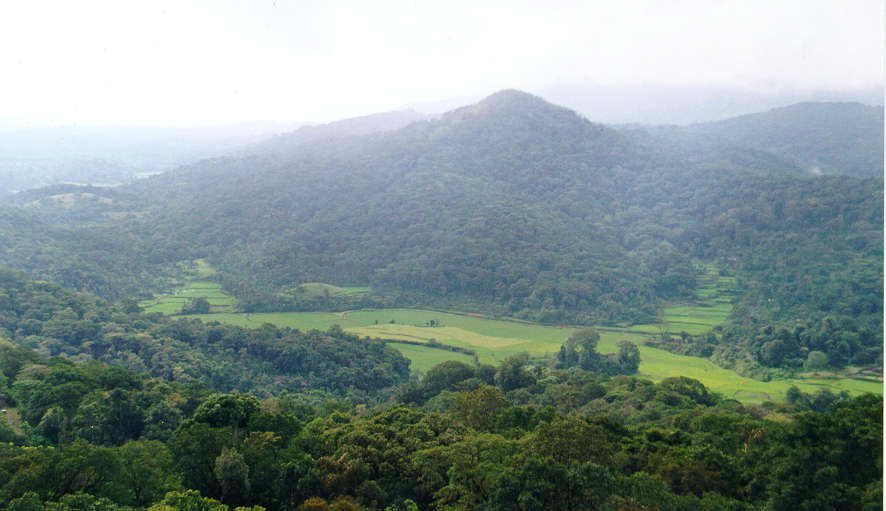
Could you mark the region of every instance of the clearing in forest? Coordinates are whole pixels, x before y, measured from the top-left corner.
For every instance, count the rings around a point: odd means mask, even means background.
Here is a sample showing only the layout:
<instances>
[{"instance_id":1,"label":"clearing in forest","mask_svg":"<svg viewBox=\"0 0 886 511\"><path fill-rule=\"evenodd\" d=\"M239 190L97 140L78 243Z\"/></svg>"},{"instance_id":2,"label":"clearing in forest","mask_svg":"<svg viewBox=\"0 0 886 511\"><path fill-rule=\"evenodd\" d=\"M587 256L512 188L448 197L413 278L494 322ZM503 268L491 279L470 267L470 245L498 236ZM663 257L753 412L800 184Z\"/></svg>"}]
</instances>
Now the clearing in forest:
<instances>
[{"instance_id":1,"label":"clearing in forest","mask_svg":"<svg viewBox=\"0 0 886 511\"><path fill-rule=\"evenodd\" d=\"M234 299L223 291L218 283L210 281L193 281L167 294L156 295L154 299L143 301L139 304L146 313L158 312L171 315L180 313L185 306L198 298L204 298L210 303L210 313L223 312L232 312L234 308Z\"/></svg>"},{"instance_id":2,"label":"clearing in forest","mask_svg":"<svg viewBox=\"0 0 886 511\"><path fill-rule=\"evenodd\" d=\"M306 330L315 329L324 330L336 324L348 332L363 336L423 343L428 347L392 342L392 346L412 360L413 370L424 371L444 360L470 361L472 357L464 354L431 347L431 340L474 351L481 362L495 364L512 355L523 352L538 356L555 354L568 336L579 328L552 326L419 309L354 310L346 314L326 312L235 314L227 313L197 316L205 320L254 327L267 323ZM747 403L757 403L769 400L782 400L789 387L795 385L808 393L826 387L836 392L846 390L854 394L869 392L883 394L883 384L875 381L844 378L793 378L765 382L744 377L730 370L719 367L707 359L680 355L643 345L651 334L641 332L601 330L600 352L616 352L618 340L629 340L638 344L641 352L640 375L656 381L669 377L682 375L699 380L714 391ZM494 346L483 345L483 340L490 339L507 341Z\"/></svg>"},{"instance_id":3,"label":"clearing in forest","mask_svg":"<svg viewBox=\"0 0 886 511\"><path fill-rule=\"evenodd\" d=\"M256 328L266 323L303 330L326 330L335 324L358 336L384 339L411 360L413 369L422 372L445 360L473 361L474 355L483 363L496 364L514 354L525 352L535 356L554 355L569 336L581 327L553 326L508 319L496 319L473 313L461 313L416 309L369 309L341 312L233 313L233 298L221 291L218 283L197 280L170 294L142 304L149 312L178 313L189 300L202 296L210 301L212 314L192 316L205 320ZM685 376L699 380L716 392L750 403L782 399L792 384L807 392L826 387L836 392L846 390L854 394L865 392L883 393L883 384L877 381L839 377L816 377L783 379L765 382L747 378L702 358L679 355L645 345L645 341L664 332L677 335L682 332L701 334L724 322L731 311L735 287L735 278L721 275L709 264L701 274L695 300L690 303L671 304L663 309L660 323L619 328L599 328L601 334L600 351L606 353L616 352L619 340L627 340L638 344L641 354L640 375L656 381L673 376ZM313 293L369 293L367 288L341 288L319 283L302 284ZM434 344L452 345L461 351L452 351Z\"/></svg>"}]
</instances>

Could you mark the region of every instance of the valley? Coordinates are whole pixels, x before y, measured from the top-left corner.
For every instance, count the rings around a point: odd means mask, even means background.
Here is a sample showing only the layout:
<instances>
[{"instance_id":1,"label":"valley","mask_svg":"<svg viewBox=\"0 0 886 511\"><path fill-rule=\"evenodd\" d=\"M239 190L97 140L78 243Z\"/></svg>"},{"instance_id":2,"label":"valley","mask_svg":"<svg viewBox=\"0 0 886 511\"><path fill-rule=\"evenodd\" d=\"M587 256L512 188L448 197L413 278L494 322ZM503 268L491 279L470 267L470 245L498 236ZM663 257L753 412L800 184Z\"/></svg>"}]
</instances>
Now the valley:
<instances>
[{"instance_id":1,"label":"valley","mask_svg":"<svg viewBox=\"0 0 886 511\"><path fill-rule=\"evenodd\" d=\"M535 356L554 355L565 340L578 327L559 327L415 309L355 310L343 313L306 312L245 314L241 313L225 313L195 316L203 320L256 328L266 323L303 330L315 329L324 330L338 324L347 332L366 337L427 343L433 339L442 343L466 348L476 352L481 362L495 364L514 354L525 352ZM630 340L640 345L641 361L639 374L655 381L679 375L697 379L716 392L749 403L758 403L768 400L782 400L791 385L810 393L826 386L835 392L846 390L853 394L868 392L883 394L882 382L847 378L793 378L765 382L743 377L708 360L697 357L684 356L641 345L651 334L623 329L601 329L600 351L604 353L615 352L619 340ZM424 371L444 360L471 360L467 355L428 347L390 343L411 360L413 370ZM440 327L425 326L431 320L440 321ZM646 325L641 329L654 330L656 325Z\"/></svg>"},{"instance_id":2,"label":"valley","mask_svg":"<svg viewBox=\"0 0 886 511\"><path fill-rule=\"evenodd\" d=\"M265 324L302 330L327 330L336 325L357 336L384 340L410 359L412 371L425 372L442 361L453 360L470 363L474 356L464 352L447 350L449 345L474 353L480 362L495 365L518 353L527 353L534 357L554 357L567 337L583 327L546 325L509 318L493 318L474 313L404 308L356 310L340 312L301 312L245 313L233 312L233 298L223 292L218 284L210 281L192 281L170 294L141 303L146 312L178 313L184 305L197 298L206 298L212 306L211 314L183 316L255 329ZM683 332L694 335L705 334L725 322L732 308L735 281L733 277L723 276L711 265L701 265L694 301L667 305L660 313L661 322L620 327L598 327L601 337L598 348L601 353L615 353L618 341L627 340L639 345L641 356L639 375L657 381L676 376L686 376L700 381L713 391L746 403L783 400L788 389L794 386L808 393L825 387L834 392L846 391L853 395L867 392L883 394L883 383L872 378L851 378L832 373L826 376L811 375L762 381L742 376L703 358L676 354L644 344L647 340L664 333L678 335ZM303 284L309 289L355 293L370 292L365 288L342 288L320 283Z\"/></svg>"}]
</instances>

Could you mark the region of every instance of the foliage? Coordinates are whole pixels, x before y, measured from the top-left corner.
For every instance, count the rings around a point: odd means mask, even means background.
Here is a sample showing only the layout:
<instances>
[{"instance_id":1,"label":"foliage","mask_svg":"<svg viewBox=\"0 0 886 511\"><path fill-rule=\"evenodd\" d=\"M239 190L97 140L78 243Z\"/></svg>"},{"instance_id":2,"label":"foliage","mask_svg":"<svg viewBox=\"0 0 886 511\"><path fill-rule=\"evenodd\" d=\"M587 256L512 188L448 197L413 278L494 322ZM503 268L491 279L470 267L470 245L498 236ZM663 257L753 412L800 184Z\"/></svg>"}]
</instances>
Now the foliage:
<instances>
[{"instance_id":1,"label":"foliage","mask_svg":"<svg viewBox=\"0 0 886 511\"><path fill-rule=\"evenodd\" d=\"M425 405L406 405L396 400L370 408L329 402L320 407L303 396L271 398L260 403L251 395L199 393L95 362L74 364L37 358L23 361L11 381L32 446L0 444L0 507L18 511L77 510L113 511L130 509L218 511L400 509L614 509L652 507L660 509L798 509L806 507L854 509L875 501L882 478L882 397L811 396L792 390L792 402L770 410L791 420L766 420L766 408L747 408L718 396L693 379L671 378L657 384L625 375L612 377L574 367L563 371L532 364L518 356L497 367L445 364L427 373L430 381L411 391ZM169 435L155 440L150 437L159 402L180 416ZM89 396L117 391L107 408L96 409ZM120 407L124 402L143 421L133 430ZM594 332L584 331L574 340L593 343ZM42 409L56 410L53 431ZM83 408L96 411L77 422ZM4 356L22 358L10 349Z\"/></svg>"},{"instance_id":2,"label":"foliage","mask_svg":"<svg viewBox=\"0 0 886 511\"><path fill-rule=\"evenodd\" d=\"M156 314L148 315L120 310L93 296L71 292L53 284L31 281L21 274L0 269L0 329L16 344L34 349L46 355L72 359L91 358L171 381L198 384L219 390L305 391L315 389L341 394L351 393L364 400L404 380L408 373L408 361L397 352L379 342L360 339L335 328L325 333L281 329L268 325L255 329L204 323L196 320L172 319ZM95 396L90 408L82 410L83 414L100 413L107 407L126 407L108 387L108 396Z\"/></svg>"},{"instance_id":3,"label":"foliage","mask_svg":"<svg viewBox=\"0 0 886 511\"><path fill-rule=\"evenodd\" d=\"M599 333L592 329L585 329L573 333L562 346L557 356L556 366L560 369L567 369L571 367L579 367L585 371L598 372L611 375L620 374L633 374L637 372L640 362L640 353L638 347L629 341L620 341L618 351L612 354L604 355L597 352L597 344L600 338Z\"/></svg>"}]
</instances>

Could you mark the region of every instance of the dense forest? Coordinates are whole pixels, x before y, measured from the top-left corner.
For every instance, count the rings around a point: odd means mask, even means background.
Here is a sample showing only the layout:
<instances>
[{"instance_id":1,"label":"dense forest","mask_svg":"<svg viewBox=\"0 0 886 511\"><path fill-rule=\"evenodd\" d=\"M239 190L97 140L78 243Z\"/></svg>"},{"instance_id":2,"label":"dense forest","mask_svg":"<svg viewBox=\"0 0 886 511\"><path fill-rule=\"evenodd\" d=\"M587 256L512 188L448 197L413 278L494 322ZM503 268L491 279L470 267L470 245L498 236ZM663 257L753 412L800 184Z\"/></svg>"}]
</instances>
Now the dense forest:
<instances>
[{"instance_id":1,"label":"dense forest","mask_svg":"<svg viewBox=\"0 0 886 511\"><path fill-rule=\"evenodd\" d=\"M262 396L274 392L316 390L359 399L373 399L378 392L406 380L410 363L398 352L380 342L356 337L339 330L303 332L269 326L251 330L221 324L207 324L198 320L171 319L159 314L143 315L134 301L126 300L117 305L111 305L93 296L69 291L55 284L31 281L15 271L0 270L0 335L43 356L104 362L174 382L203 385L220 390L250 391Z\"/></svg>"},{"instance_id":2,"label":"dense forest","mask_svg":"<svg viewBox=\"0 0 886 511\"><path fill-rule=\"evenodd\" d=\"M599 334L590 328L573 333L553 360L514 355L496 366L449 361L435 366L420 378L406 376L409 362L379 342L346 335L339 328L305 333L266 326L252 330L144 314L131 299L112 305L95 296L75 292L10 271L0 272L0 508L12 511L171 510L343 510L494 509L525 510L624 509L707 510L877 509L882 501L882 397L869 395L854 398L824 390L809 395L792 387L784 404L745 405L718 395L693 379L675 376L655 383L633 376L641 359L637 347L624 341L616 353L604 356L596 351Z\"/></svg>"},{"instance_id":3,"label":"dense forest","mask_svg":"<svg viewBox=\"0 0 886 511\"><path fill-rule=\"evenodd\" d=\"M885 0L669 1L164 0L0 2L0 346L0 511L883 511L886 225Z\"/></svg>"},{"instance_id":4,"label":"dense forest","mask_svg":"<svg viewBox=\"0 0 886 511\"><path fill-rule=\"evenodd\" d=\"M0 344L0 400L7 402L0 422L0 507L10 510L230 510L362 510L472 509L545 510L605 509L715 510L878 509L882 502L882 398L870 395L854 398L822 391L812 396L793 389L787 404L749 407L716 395L695 380L679 377L654 383L629 376L612 377L575 367L560 369L529 365L519 356L496 368L448 362L431 369L421 382L411 382L382 404L358 408L333 398L283 392L261 400L249 394L219 393L200 385L161 379L92 361L51 358L5 341Z\"/></svg>"},{"instance_id":5,"label":"dense forest","mask_svg":"<svg viewBox=\"0 0 886 511\"><path fill-rule=\"evenodd\" d=\"M814 174L840 174L861 177L882 177L884 142L882 134L884 119L883 109L856 103L801 103L761 113L746 115L723 121L695 125L686 129L718 142L770 152L794 163L803 169Z\"/></svg>"}]
</instances>

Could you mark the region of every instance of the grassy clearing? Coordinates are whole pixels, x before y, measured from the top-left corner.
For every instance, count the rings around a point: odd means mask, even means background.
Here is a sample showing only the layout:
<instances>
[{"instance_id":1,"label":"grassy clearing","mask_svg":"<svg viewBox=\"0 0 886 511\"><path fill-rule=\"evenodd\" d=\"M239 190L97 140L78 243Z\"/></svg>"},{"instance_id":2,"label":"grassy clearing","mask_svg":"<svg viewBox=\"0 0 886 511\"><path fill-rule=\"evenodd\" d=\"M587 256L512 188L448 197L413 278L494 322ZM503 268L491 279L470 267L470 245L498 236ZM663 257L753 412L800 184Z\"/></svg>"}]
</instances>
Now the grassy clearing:
<instances>
[{"instance_id":1,"label":"grassy clearing","mask_svg":"<svg viewBox=\"0 0 886 511\"><path fill-rule=\"evenodd\" d=\"M576 328L556 327L520 322L516 322L418 309L383 309L379 310L363 310L340 313L320 312L241 314L216 314L206 319L253 327L266 323L306 330L315 329L324 330L333 325L339 325L347 331L364 336L425 342L435 339L442 343L463 347L476 351L482 360L491 363L498 362L515 353L524 352L539 355L555 353L563 342ZM427 326L433 319L439 326L433 327ZM636 334L627 333L621 337L637 337Z\"/></svg>"},{"instance_id":2,"label":"grassy clearing","mask_svg":"<svg viewBox=\"0 0 886 511\"><path fill-rule=\"evenodd\" d=\"M696 293L695 300L690 303L673 304L663 307L659 323L636 325L623 329L627 331L654 334L666 333L677 334L684 332L694 335L706 333L716 326L725 322L732 310L732 298L735 293L735 277L721 276L718 270L712 265L703 265L703 272L699 278Z\"/></svg>"},{"instance_id":3,"label":"grassy clearing","mask_svg":"<svg viewBox=\"0 0 886 511\"><path fill-rule=\"evenodd\" d=\"M249 327L258 327L265 323L305 330L325 330L334 325L361 336L424 343L432 340L474 351L482 362L496 364L512 355L523 352L536 356L553 355L577 328L552 326L419 309L389 309L340 312L248 313L233 313L233 299L222 292L217 283L201 280L142 304L148 312L177 313L191 299L204 296L211 303L213 315L193 316L201 319ZM833 376L818 376L763 382L744 377L715 365L707 359L679 355L643 345L647 339L662 332L700 334L725 321L732 309L731 303L735 285L734 278L721 276L714 266L706 266L700 278L695 300L690 303L673 304L663 309L660 323L618 328L601 328L600 352L616 352L618 341L628 340L640 345L641 358L640 375L656 381L678 375L699 379L715 392L750 403L782 399L792 384L808 392L824 387L837 391L846 390L854 394L865 392L883 393L882 382ZM445 360L471 361L472 357L461 353L410 344L390 343L411 360L414 371L424 371ZM327 296L340 295L354 296L370 292L369 288L344 288L321 283L301 284L304 292ZM210 278L215 271L204 261L198 260L194 262L201 278Z\"/></svg>"},{"instance_id":4,"label":"grassy clearing","mask_svg":"<svg viewBox=\"0 0 886 511\"><path fill-rule=\"evenodd\" d=\"M297 288L307 296L310 297L355 297L369 294L372 290L368 287L338 287L330 284L315 282L300 284Z\"/></svg>"},{"instance_id":5,"label":"grassy clearing","mask_svg":"<svg viewBox=\"0 0 886 511\"><path fill-rule=\"evenodd\" d=\"M233 297L223 292L220 285L210 280L216 274L216 270L204 259L197 259L187 264L186 272L197 280L187 282L169 293L155 296L153 299L140 302L140 306L148 313L158 312L171 315L180 313L183 307L196 298L205 298L210 302L210 313L229 313L234 312L234 301ZM371 293L370 287L341 287L323 283L303 283L295 288L307 298L339 297L357 297Z\"/></svg>"},{"instance_id":6,"label":"grassy clearing","mask_svg":"<svg viewBox=\"0 0 886 511\"><path fill-rule=\"evenodd\" d=\"M219 284L211 281L195 281L188 283L183 287L177 289L171 293L156 296L154 299L141 302L140 306L148 313L159 312L165 314L175 314L180 313L183 307L191 301L198 298L205 298L210 304L210 312L232 312L234 308L234 298L223 292Z\"/></svg>"},{"instance_id":7,"label":"grassy clearing","mask_svg":"<svg viewBox=\"0 0 886 511\"><path fill-rule=\"evenodd\" d=\"M229 314L214 314L200 318L244 326L255 327L268 323L307 330L314 329L324 330L336 324L348 331L363 336L424 342L435 339L440 342L474 350L482 362L494 364L513 354L527 352L533 355L547 355L555 353L575 328L550 326L415 309L357 310L345 313L312 312L304 313ZM641 345L650 335L643 332L603 330L599 347L602 352L615 352L619 340L630 340L640 345L641 358L640 375L656 381L679 375L697 379L721 394L749 403L783 399L788 387L795 385L807 392L827 387L835 391L846 390L854 394L865 392L883 393L883 385L879 382L841 378L818 377L789 379L765 382L743 377L732 371L720 367L705 359L680 355ZM471 360L467 355L437 349L392 343L392 345L413 361L414 370L424 371L443 360ZM431 319L440 323L438 327L426 326Z\"/></svg>"},{"instance_id":8,"label":"grassy clearing","mask_svg":"<svg viewBox=\"0 0 886 511\"><path fill-rule=\"evenodd\" d=\"M437 364L450 360L455 360L469 364L473 364L473 359L468 355L434 348L412 345L396 343L391 343L388 345L400 351L406 357L412 361L411 368L415 371L426 372Z\"/></svg>"}]
</instances>

